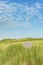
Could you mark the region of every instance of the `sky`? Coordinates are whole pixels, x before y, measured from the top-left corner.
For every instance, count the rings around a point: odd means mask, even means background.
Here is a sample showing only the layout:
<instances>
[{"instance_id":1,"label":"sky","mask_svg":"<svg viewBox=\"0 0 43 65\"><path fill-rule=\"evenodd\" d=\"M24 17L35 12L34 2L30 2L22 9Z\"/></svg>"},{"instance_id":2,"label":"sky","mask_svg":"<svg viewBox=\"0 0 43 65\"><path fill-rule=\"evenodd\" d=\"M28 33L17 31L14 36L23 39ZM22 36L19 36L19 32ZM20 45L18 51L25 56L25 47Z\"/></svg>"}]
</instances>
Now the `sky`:
<instances>
[{"instance_id":1,"label":"sky","mask_svg":"<svg viewBox=\"0 0 43 65\"><path fill-rule=\"evenodd\" d=\"M0 39L11 38L12 39L25 38L29 37L36 38L43 38L43 0L0 0Z\"/></svg>"}]
</instances>

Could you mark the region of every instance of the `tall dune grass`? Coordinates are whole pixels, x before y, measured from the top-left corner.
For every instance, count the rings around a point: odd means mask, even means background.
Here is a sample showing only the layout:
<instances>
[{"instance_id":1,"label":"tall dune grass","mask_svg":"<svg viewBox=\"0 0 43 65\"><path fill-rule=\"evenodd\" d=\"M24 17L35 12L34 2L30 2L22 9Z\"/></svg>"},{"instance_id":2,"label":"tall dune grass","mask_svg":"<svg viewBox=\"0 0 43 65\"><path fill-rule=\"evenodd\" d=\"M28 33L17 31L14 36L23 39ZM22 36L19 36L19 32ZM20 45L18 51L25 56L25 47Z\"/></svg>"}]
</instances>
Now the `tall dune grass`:
<instances>
[{"instance_id":1,"label":"tall dune grass","mask_svg":"<svg viewBox=\"0 0 43 65\"><path fill-rule=\"evenodd\" d=\"M0 48L0 65L43 65L43 52L42 47L35 47L37 46L29 48L25 48L22 44L17 44L19 45L14 44L16 45L11 45L7 47L4 51Z\"/></svg>"}]
</instances>

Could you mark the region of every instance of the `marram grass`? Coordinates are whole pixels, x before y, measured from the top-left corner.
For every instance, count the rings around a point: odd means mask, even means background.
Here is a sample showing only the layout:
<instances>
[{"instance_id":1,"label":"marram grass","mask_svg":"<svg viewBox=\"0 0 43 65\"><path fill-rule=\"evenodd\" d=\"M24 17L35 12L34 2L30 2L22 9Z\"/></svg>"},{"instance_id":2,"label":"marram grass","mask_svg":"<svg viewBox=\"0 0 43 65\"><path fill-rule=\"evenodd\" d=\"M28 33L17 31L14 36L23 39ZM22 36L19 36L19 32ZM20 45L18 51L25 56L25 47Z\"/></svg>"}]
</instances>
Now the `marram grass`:
<instances>
[{"instance_id":1,"label":"marram grass","mask_svg":"<svg viewBox=\"0 0 43 65\"><path fill-rule=\"evenodd\" d=\"M33 46L30 48L26 48L21 44L14 44L10 45L6 48L3 50L1 46L0 51L0 65L43 65L43 47L40 46L36 47L38 46Z\"/></svg>"}]
</instances>

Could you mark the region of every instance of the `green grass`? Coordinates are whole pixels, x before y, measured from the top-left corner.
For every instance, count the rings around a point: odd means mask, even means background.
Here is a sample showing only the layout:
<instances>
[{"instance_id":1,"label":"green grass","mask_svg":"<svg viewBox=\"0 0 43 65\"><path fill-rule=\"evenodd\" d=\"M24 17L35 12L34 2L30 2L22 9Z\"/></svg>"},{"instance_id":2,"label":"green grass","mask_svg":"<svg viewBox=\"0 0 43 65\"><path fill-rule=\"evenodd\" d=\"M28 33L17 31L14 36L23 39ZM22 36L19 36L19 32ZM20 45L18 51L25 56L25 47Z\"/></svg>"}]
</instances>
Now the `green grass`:
<instances>
[{"instance_id":1,"label":"green grass","mask_svg":"<svg viewBox=\"0 0 43 65\"><path fill-rule=\"evenodd\" d=\"M38 40L40 39L36 40L38 39L34 40L27 40L27 41L31 41L33 46L30 48L28 48L24 47L22 43L26 41L24 40L22 41L20 40L15 40L17 41L12 40L10 41L8 40L0 41L0 65L43 65L43 40Z\"/></svg>"}]
</instances>

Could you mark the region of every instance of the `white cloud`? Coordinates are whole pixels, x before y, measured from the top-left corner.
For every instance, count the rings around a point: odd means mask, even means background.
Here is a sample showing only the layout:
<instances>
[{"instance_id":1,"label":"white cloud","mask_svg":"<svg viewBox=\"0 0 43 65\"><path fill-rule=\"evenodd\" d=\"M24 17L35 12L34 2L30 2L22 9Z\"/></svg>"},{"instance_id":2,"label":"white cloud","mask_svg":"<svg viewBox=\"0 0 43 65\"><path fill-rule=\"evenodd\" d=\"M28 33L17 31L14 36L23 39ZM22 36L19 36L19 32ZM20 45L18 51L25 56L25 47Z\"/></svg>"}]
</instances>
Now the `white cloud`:
<instances>
[{"instance_id":1,"label":"white cloud","mask_svg":"<svg viewBox=\"0 0 43 65\"><path fill-rule=\"evenodd\" d=\"M42 14L42 13L40 13L40 10L39 10L41 7L40 3L35 3L34 6L30 6L26 4L10 3L10 4L8 4L6 2L0 2L0 24L1 26L30 26L31 25L31 22L30 22L32 20L32 22L34 17L37 16L37 19L39 19L39 20L43 20L43 16L42 15L40 16L38 15L39 13ZM36 6L36 7L35 6ZM35 19L36 19L36 18Z\"/></svg>"},{"instance_id":2,"label":"white cloud","mask_svg":"<svg viewBox=\"0 0 43 65\"><path fill-rule=\"evenodd\" d=\"M39 21L41 21L42 24L43 22L43 16L39 13L37 14Z\"/></svg>"},{"instance_id":3,"label":"white cloud","mask_svg":"<svg viewBox=\"0 0 43 65\"><path fill-rule=\"evenodd\" d=\"M41 4L40 3L36 3L36 7L40 9L41 8Z\"/></svg>"}]
</instances>

